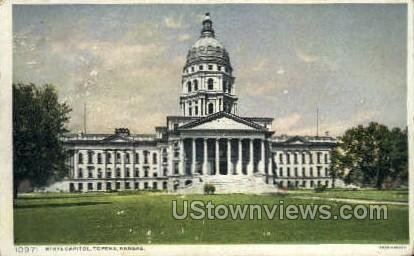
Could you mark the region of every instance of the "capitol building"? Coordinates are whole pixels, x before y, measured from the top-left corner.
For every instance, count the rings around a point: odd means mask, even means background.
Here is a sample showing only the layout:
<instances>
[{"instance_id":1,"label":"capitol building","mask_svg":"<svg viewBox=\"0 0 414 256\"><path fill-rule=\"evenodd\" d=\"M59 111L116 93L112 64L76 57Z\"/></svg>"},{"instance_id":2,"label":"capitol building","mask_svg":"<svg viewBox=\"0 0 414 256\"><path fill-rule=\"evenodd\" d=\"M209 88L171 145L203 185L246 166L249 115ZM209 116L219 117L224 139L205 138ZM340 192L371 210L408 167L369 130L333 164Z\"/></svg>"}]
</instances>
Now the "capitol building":
<instances>
[{"instance_id":1,"label":"capitol building","mask_svg":"<svg viewBox=\"0 0 414 256\"><path fill-rule=\"evenodd\" d=\"M202 22L201 34L198 39L188 51L186 62L182 70L180 105L181 114L177 116L167 116L165 126L155 127L155 134L131 134L128 128L117 128L113 134L98 134L86 133L65 135L63 139L66 149L72 154L68 161L70 172L68 177L60 183L60 190L72 192L81 191L162 190L179 193L203 193L204 184L213 184L216 188L216 193L255 193L272 192L292 188L312 188L324 185L332 187L332 179L329 172L331 151L336 144L336 140L328 136L285 136L275 134L271 129L273 117L247 117L238 115L238 100L235 79L228 52L216 38L210 14L206 14Z\"/></svg>"}]
</instances>

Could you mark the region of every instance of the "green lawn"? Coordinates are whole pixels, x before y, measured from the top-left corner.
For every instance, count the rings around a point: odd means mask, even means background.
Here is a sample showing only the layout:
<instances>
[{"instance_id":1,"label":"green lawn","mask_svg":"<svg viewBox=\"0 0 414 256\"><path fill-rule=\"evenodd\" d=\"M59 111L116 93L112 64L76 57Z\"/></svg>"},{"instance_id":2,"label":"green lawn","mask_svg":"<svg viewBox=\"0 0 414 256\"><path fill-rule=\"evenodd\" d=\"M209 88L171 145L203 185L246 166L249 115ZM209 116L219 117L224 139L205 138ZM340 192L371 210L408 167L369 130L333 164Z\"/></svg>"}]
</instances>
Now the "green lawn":
<instances>
[{"instance_id":1,"label":"green lawn","mask_svg":"<svg viewBox=\"0 0 414 256\"><path fill-rule=\"evenodd\" d=\"M408 206L388 205L388 220L281 220L277 219L269 220L265 218L261 220L194 220L190 219L182 220L176 220L172 218L171 201L175 199L182 200L183 196L154 193L120 194L115 193L107 194L30 194L19 197L16 201L14 214L15 242L19 244L72 244L76 243L89 244L158 244L201 243L207 244L218 243L408 243ZM273 205L283 199L284 205L293 204L325 203L331 205L335 210L342 204L322 199L294 199L295 194L253 195L235 195L191 195L183 197L190 201L195 200L211 201L215 204L221 203L242 204L260 203ZM335 192L344 197L353 198L356 194L348 192ZM324 195L329 193L325 192L312 195ZM387 195L379 198L389 198Z\"/></svg>"},{"instance_id":2,"label":"green lawn","mask_svg":"<svg viewBox=\"0 0 414 256\"><path fill-rule=\"evenodd\" d=\"M292 192L302 196L305 195L307 196L329 198L340 198L359 199L380 201L401 202L408 202L408 190L395 190L389 191L385 190L365 189L363 190L358 190L354 191L350 190L349 191L337 190L329 190L322 193L316 193L310 190L299 190Z\"/></svg>"}]
</instances>

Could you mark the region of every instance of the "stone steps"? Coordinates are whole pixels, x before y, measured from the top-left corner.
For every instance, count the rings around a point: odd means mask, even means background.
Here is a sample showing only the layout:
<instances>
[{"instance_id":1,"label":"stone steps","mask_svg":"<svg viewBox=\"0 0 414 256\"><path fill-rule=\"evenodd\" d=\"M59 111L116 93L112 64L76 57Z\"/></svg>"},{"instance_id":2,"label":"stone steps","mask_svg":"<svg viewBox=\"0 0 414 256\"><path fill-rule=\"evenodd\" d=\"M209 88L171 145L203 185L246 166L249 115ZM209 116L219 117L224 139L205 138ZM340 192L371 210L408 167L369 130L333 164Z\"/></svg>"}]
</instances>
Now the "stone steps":
<instances>
[{"instance_id":1,"label":"stone steps","mask_svg":"<svg viewBox=\"0 0 414 256\"><path fill-rule=\"evenodd\" d=\"M263 176L257 176L221 175L203 176L199 176L193 177L193 184L179 188L177 192L181 194L200 194L204 193L204 184L210 184L214 185L216 189L215 194L238 193L265 193L278 192L277 187L271 184L265 183Z\"/></svg>"}]
</instances>

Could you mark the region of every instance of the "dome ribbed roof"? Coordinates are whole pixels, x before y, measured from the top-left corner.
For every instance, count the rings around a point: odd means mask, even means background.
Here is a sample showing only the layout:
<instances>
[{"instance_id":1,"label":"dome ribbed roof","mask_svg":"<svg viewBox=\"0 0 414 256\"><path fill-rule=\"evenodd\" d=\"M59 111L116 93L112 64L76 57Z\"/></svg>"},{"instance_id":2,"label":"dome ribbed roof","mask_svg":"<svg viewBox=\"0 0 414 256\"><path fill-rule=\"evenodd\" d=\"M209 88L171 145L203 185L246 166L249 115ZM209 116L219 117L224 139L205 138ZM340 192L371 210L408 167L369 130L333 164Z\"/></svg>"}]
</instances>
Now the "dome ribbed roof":
<instances>
[{"instance_id":1,"label":"dome ribbed roof","mask_svg":"<svg viewBox=\"0 0 414 256\"><path fill-rule=\"evenodd\" d=\"M202 28L200 37L193 45L189 51L187 57L186 66L203 62L212 62L217 63L221 65L228 65L231 69L230 61L228 53L224 47L215 37L214 30L212 26L212 22L209 14L207 13L202 22L203 28Z\"/></svg>"}]
</instances>

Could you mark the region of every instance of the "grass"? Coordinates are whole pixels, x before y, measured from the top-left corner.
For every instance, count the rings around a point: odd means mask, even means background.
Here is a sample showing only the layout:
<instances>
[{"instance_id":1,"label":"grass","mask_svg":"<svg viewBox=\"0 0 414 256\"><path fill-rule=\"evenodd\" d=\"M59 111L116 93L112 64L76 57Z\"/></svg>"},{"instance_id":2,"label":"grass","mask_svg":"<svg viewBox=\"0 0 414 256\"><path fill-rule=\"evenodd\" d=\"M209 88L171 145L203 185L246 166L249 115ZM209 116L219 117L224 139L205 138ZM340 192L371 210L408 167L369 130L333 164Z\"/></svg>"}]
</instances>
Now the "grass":
<instances>
[{"instance_id":1,"label":"grass","mask_svg":"<svg viewBox=\"0 0 414 256\"><path fill-rule=\"evenodd\" d=\"M309 196L327 198L342 198L354 199L371 200L378 201L401 202L408 202L408 190L378 190L372 189L354 190L356 191L350 190L346 191L337 189L338 190L332 189L334 190L328 190L322 193L316 193L311 190L298 190L293 192L299 194L302 196L304 195Z\"/></svg>"},{"instance_id":2,"label":"grass","mask_svg":"<svg viewBox=\"0 0 414 256\"><path fill-rule=\"evenodd\" d=\"M182 196L157 193L132 193L44 194L27 194L16 200L14 215L15 243L20 244L125 244L166 244L265 243L408 243L408 206L388 205L388 220L285 220L274 219L250 220L194 220L190 219L182 220L175 220L172 216L171 204L172 200L183 200ZM321 203L330 204L335 212L341 204L323 199L295 199L293 194L251 195L231 194L233 195L190 195L183 197L189 201L194 200L211 201L215 204L223 203L228 204L247 204L256 203L274 205L283 200L285 206L289 204L298 204ZM354 192L338 192L340 196L354 198ZM328 192L313 194L314 195L328 195ZM378 198L389 198L381 194Z\"/></svg>"}]
</instances>

